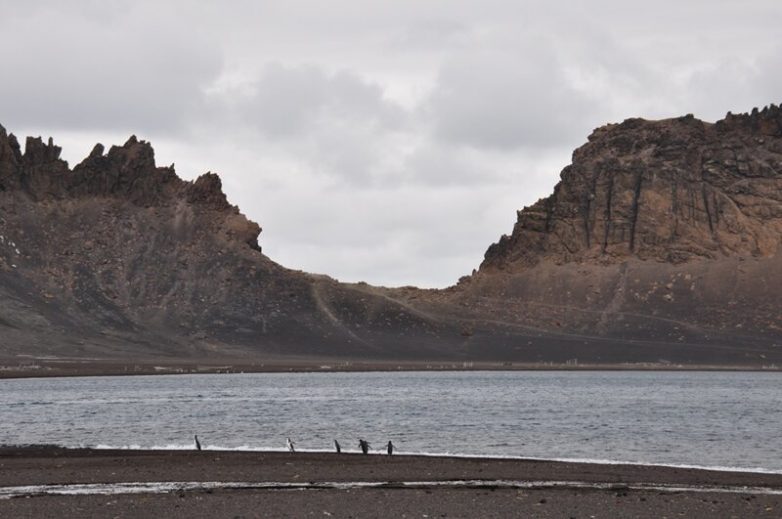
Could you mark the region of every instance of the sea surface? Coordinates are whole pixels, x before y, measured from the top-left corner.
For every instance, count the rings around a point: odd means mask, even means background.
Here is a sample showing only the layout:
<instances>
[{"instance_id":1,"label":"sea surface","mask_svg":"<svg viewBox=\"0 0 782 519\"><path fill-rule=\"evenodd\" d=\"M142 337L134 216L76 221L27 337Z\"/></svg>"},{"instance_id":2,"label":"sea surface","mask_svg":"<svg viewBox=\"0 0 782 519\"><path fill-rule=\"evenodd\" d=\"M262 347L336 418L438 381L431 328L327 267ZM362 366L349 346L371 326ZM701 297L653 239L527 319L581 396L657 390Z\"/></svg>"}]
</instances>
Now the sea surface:
<instances>
[{"instance_id":1,"label":"sea surface","mask_svg":"<svg viewBox=\"0 0 782 519\"><path fill-rule=\"evenodd\" d=\"M0 444L53 444L72 447L163 448L193 448L193 435L197 433L205 449L284 450L286 437L291 437L299 450L330 451L336 438L346 451L357 451L358 438L367 438L375 452L383 452L389 439L401 453L472 455L622 462L782 471L782 374L738 372L515 372L408 372L244 374L55 378L0 380Z\"/></svg>"}]
</instances>

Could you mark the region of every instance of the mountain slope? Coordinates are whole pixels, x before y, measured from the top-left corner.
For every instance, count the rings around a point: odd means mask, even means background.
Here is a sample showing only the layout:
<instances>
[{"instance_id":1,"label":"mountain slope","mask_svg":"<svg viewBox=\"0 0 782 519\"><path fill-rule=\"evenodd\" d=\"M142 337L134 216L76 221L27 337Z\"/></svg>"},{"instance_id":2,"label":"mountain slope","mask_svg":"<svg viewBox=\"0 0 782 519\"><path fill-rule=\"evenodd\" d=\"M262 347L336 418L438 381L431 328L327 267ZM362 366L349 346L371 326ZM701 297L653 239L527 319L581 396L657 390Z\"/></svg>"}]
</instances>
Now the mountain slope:
<instances>
[{"instance_id":1,"label":"mountain slope","mask_svg":"<svg viewBox=\"0 0 782 519\"><path fill-rule=\"evenodd\" d=\"M191 183L180 180L171 168L156 167L151 146L132 137L122 147L112 147L105 155L100 145L72 171L59 157L59 147L28 138L23 155L15 138L0 129L0 327L3 356L42 355L131 358L157 357L184 358L289 355L362 354L366 350L388 356L405 351L407 345L394 346L396 331L371 326L363 339L342 322L350 304L331 310L332 299L346 291L331 280L285 269L264 256L256 241L260 229L226 201L218 176L208 173ZM402 307L380 296L363 295L359 306L375 320L398 319ZM412 325L432 333L439 329L411 315L403 317Z\"/></svg>"},{"instance_id":2,"label":"mountain slope","mask_svg":"<svg viewBox=\"0 0 782 519\"><path fill-rule=\"evenodd\" d=\"M774 105L750 114L730 115L713 125L688 116L659 122L634 119L596 129L586 144L574 152L572 164L566 167L552 195L519 212L512 234L489 247L479 271L453 291L451 298L470 308L478 319L490 316L551 331L614 339L677 343L691 356L718 359L731 350L745 348L746 359L777 358L782 341L782 261L779 254L782 237L782 110ZM697 345L714 346L699 353ZM649 357L639 350L637 358Z\"/></svg>"},{"instance_id":3,"label":"mountain slope","mask_svg":"<svg viewBox=\"0 0 782 519\"><path fill-rule=\"evenodd\" d=\"M16 138L0 127L0 361L10 365L31 357L72 358L91 363L224 362L238 365L285 358L449 361L544 362L763 365L782 362L782 257L782 111L773 106L709 124L689 116L659 122L634 119L597 129L574 155L551 196L519 212L513 232L489 248L479 270L447 290L392 289L339 283L329 278L285 269L264 255L256 240L261 229L227 202L218 177L210 172L189 183L178 178L172 167L156 167L152 146L134 137L106 152L100 144L72 170L61 158L58 146L28 137L23 154Z\"/></svg>"}]
</instances>

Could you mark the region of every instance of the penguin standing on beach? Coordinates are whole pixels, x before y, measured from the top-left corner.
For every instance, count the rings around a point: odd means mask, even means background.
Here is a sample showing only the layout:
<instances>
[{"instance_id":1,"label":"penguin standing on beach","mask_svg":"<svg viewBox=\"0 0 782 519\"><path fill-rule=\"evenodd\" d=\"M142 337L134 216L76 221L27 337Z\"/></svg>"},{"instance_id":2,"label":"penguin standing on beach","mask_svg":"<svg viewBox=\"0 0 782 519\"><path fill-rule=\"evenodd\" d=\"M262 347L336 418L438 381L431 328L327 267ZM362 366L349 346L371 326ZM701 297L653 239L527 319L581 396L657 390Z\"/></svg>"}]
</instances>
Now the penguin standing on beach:
<instances>
[{"instance_id":1,"label":"penguin standing on beach","mask_svg":"<svg viewBox=\"0 0 782 519\"><path fill-rule=\"evenodd\" d=\"M195 436L194 434L195 446L197 450L197 451L201 451L202 449L201 445L196 434Z\"/></svg>"},{"instance_id":2,"label":"penguin standing on beach","mask_svg":"<svg viewBox=\"0 0 782 519\"><path fill-rule=\"evenodd\" d=\"M361 450L364 455L367 455L370 447L369 443L365 440L363 439L359 439L359 446Z\"/></svg>"},{"instance_id":3,"label":"penguin standing on beach","mask_svg":"<svg viewBox=\"0 0 782 519\"><path fill-rule=\"evenodd\" d=\"M336 453L341 453L341 447L338 441L335 438L334 443L336 449Z\"/></svg>"},{"instance_id":4,"label":"penguin standing on beach","mask_svg":"<svg viewBox=\"0 0 782 519\"><path fill-rule=\"evenodd\" d=\"M389 456L393 455L394 445L393 447L392 441L389 440L387 446L387 453Z\"/></svg>"},{"instance_id":5,"label":"penguin standing on beach","mask_svg":"<svg viewBox=\"0 0 782 519\"><path fill-rule=\"evenodd\" d=\"M291 453L295 453L295 442L294 442L288 437L287 436L286 441L287 448Z\"/></svg>"}]
</instances>

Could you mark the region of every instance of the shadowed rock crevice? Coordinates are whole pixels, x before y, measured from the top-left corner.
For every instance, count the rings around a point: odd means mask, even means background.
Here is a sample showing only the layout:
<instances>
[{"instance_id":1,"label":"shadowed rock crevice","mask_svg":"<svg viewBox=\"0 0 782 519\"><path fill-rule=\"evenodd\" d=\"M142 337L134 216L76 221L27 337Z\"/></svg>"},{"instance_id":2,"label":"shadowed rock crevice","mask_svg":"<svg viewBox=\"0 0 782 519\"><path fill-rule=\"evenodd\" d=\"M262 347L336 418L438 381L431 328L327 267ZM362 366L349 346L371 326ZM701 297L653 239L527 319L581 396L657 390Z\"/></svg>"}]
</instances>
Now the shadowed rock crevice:
<instances>
[{"instance_id":1,"label":"shadowed rock crevice","mask_svg":"<svg viewBox=\"0 0 782 519\"><path fill-rule=\"evenodd\" d=\"M614 179L613 175L609 175L607 193L605 212L605 219L603 239L602 254L605 254L608 246L609 236L612 230L612 198L614 186Z\"/></svg>"},{"instance_id":2,"label":"shadowed rock crevice","mask_svg":"<svg viewBox=\"0 0 782 519\"><path fill-rule=\"evenodd\" d=\"M642 171L636 173L631 207L631 211L629 244L629 250L633 253L635 250L636 231L640 204L641 193L643 182L643 175ZM678 221L675 224L676 227L678 225Z\"/></svg>"}]
</instances>

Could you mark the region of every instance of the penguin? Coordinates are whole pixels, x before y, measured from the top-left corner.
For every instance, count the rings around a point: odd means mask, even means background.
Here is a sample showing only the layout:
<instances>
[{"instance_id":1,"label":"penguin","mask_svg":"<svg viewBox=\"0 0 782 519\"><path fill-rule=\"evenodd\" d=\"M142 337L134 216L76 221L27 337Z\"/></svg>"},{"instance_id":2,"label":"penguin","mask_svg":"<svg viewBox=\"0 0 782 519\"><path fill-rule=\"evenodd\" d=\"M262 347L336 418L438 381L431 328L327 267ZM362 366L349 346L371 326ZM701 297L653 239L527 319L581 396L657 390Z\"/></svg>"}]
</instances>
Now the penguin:
<instances>
[{"instance_id":1,"label":"penguin","mask_svg":"<svg viewBox=\"0 0 782 519\"><path fill-rule=\"evenodd\" d=\"M195 436L194 434L195 446L198 451L201 451L202 449L201 445L196 434Z\"/></svg>"},{"instance_id":2,"label":"penguin","mask_svg":"<svg viewBox=\"0 0 782 519\"><path fill-rule=\"evenodd\" d=\"M286 444L288 449L291 453L295 453L295 442L291 441L290 437L286 438Z\"/></svg>"},{"instance_id":3,"label":"penguin","mask_svg":"<svg viewBox=\"0 0 782 519\"><path fill-rule=\"evenodd\" d=\"M387 453L389 456L393 455L394 445L393 446L392 441L389 440L387 446Z\"/></svg>"},{"instance_id":4,"label":"penguin","mask_svg":"<svg viewBox=\"0 0 782 519\"><path fill-rule=\"evenodd\" d=\"M367 441L363 439L359 439L359 446L363 454L367 455L369 450L370 446L370 445Z\"/></svg>"},{"instance_id":5,"label":"penguin","mask_svg":"<svg viewBox=\"0 0 782 519\"><path fill-rule=\"evenodd\" d=\"M341 453L341 447L338 441L335 438L334 443L336 449L336 453Z\"/></svg>"}]
</instances>

